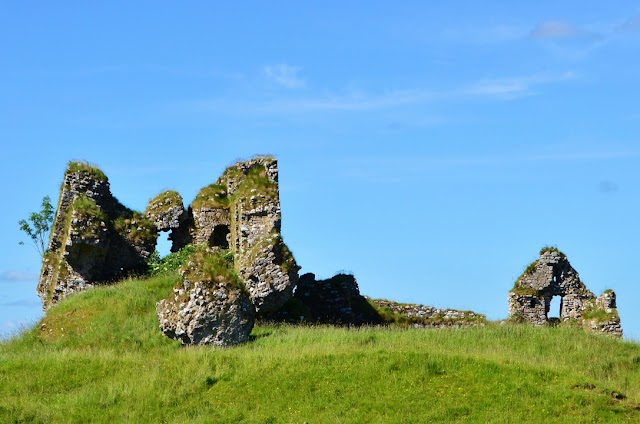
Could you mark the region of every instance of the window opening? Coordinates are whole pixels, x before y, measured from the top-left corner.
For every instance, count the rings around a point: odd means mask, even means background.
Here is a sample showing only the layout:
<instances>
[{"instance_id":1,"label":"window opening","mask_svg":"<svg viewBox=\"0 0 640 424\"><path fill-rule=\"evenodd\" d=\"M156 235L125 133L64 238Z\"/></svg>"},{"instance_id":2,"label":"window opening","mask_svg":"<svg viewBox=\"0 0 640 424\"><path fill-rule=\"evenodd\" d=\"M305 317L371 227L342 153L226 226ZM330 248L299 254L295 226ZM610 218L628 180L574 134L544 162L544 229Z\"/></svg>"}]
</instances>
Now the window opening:
<instances>
[{"instance_id":1,"label":"window opening","mask_svg":"<svg viewBox=\"0 0 640 424\"><path fill-rule=\"evenodd\" d=\"M225 249L229 249L229 244L228 237L230 230L228 225L217 225L214 230L210 238L209 245L213 247L220 247Z\"/></svg>"}]
</instances>

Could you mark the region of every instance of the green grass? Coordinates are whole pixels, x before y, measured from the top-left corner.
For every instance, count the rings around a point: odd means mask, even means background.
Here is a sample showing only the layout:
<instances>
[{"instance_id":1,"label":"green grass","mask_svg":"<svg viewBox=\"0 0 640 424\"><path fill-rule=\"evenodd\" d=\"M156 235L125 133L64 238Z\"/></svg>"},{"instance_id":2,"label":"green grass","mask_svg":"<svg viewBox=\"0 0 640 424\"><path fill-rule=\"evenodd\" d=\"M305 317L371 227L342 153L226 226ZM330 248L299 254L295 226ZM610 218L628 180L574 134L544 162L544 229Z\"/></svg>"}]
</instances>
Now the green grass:
<instances>
[{"instance_id":1,"label":"green grass","mask_svg":"<svg viewBox=\"0 0 640 424\"><path fill-rule=\"evenodd\" d=\"M593 305L588 308L583 312L582 316L585 320L589 320L594 319L598 322L606 322L618 319L619 318L616 310L614 309L610 314L604 309L598 308Z\"/></svg>"},{"instance_id":2,"label":"green grass","mask_svg":"<svg viewBox=\"0 0 640 424\"><path fill-rule=\"evenodd\" d=\"M136 211L126 209L124 214L117 217L113 220L113 228L121 235L135 245L143 244L144 245L155 245L158 236L157 231L154 223L147 218L142 214Z\"/></svg>"},{"instance_id":3,"label":"green grass","mask_svg":"<svg viewBox=\"0 0 640 424\"><path fill-rule=\"evenodd\" d=\"M254 329L252 341L236 348L220 349L201 347L184 348L159 332L154 303L167 296L180 277L171 274L144 280L129 280L120 284L79 293L51 308L41 324L9 341L0 343L0 422L59 423L124 422L147 423L234 423L393 423L458 422L535 423L638 422L640 418L640 345L568 328L537 328L515 325L488 325L484 327L448 330L410 330L391 327L367 327L359 329L303 326L260 326Z\"/></svg>"},{"instance_id":4,"label":"green grass","mask_svg":"<svg viewBox=\"0 0 640 424\"><path fill-rule=\"evenodd\" d=\"M201 189L196 196L191 205L192 209L209 208L216 208L229 209L229 198L227 194L227 186L216 184L211 184Z\"/></svg>"}]
</instances>

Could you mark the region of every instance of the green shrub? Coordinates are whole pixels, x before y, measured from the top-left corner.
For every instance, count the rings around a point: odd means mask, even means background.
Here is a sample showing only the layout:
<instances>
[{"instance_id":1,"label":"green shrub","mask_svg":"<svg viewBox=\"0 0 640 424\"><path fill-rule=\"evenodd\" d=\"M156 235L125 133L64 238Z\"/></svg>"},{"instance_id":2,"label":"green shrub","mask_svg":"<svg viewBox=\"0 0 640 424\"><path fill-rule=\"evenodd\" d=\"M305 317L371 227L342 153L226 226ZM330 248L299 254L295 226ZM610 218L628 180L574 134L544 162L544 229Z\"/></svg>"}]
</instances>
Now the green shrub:
<instances>
[{"instance_id":1,"label":"green shrub","mask_svg":"<svg viewBox=\"0 0 640 424\"><path fill-rule=\"evenodd\" d=\"M148 269L148 274L155 276L164 274L177 272L179 268L185 264L189 258L196 250L195 246L189 244L178 251L169 254L162 258L157 251L154 251L147 261Z\"/></svg>"}]
</instances>

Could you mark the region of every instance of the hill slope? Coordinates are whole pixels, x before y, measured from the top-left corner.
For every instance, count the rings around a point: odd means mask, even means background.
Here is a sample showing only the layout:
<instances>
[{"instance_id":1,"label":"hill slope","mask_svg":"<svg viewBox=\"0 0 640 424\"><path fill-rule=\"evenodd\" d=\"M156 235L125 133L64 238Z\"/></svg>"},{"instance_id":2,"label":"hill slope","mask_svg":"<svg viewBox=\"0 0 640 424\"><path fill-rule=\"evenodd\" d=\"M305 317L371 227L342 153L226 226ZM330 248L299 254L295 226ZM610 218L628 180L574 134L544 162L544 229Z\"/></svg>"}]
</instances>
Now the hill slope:
<instances>
[{"instance_id":1,"label":"hill slope","mask_svg":"<svg viewBox=\"0 0 640 424\"><path fill-rule=\"evenodd\" d=\"M155 302L167 295L178 277L169 276L133 281L80 293L52 308L37 327L0 345L0 422L192 422L309 423L410 422L640 422L640 345L601 337L568 328L539 328L492 325L482 328L443 330L407 330L396 328L363 328L358 330L326 327L260 326L254 329L252 341L234 349L184 348L160 334L155 314Z\"/></svg>"}]
</instances>

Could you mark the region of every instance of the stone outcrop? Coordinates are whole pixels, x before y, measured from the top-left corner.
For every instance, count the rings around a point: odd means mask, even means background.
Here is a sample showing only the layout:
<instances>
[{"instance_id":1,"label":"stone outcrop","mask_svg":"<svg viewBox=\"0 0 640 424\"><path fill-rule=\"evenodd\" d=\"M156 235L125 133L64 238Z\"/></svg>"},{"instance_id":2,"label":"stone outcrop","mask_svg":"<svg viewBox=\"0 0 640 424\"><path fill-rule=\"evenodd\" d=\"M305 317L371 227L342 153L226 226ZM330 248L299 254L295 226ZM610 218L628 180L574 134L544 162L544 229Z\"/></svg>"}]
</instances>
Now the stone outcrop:
<instances>
[{"instance_id":1,"label":"stone outcrop","mask_svg":"<svg viewBox=\"0 0 640 424\"><path fill-rule=\"evenodd\" d=\"M559 296L561 301L560 305L559 318L560 322L569 322L573 321L591 329L620 337L622 333L620 322L615 303L615 292L607 291L598 298L582 283L576 270L572 267L564 254L555 248L542 248L539 259L532 263L518 279L508 296L509 312L510 319L540 325L546 324L551 321L548 317L551 301L554 296Z\"/></svg>"},{"instance_id":2,"label":"stone outcrop","mask_svg":"<svg viewBox=\"0 0 640 424\"><path fill-rule=\"evenodd\" d=\"M353 275L345 274L339 274L327 280L316 280L315 275L308 272L300 277L294 296L299 301L308 309L312 322L328 324L356 325L373 324L382 324L383 320L376 311L360 293L357 282Z\"/></svg>"},{"instance_id":3,"label":"stone outcrop","mask_svg":"<svg viewBox=\"0 0 640 424\"><path fill-rule=\"evenodd\" d=\"M182 271L183 279L173 290L172 295L158 303L156 308L161 330L165 335L186 344L228 346L242 343L248 340L254 324L254 309L248 294L239 280L219 252L209 254L201 250L193 255Z\"/></svg>"},{"instance_id":4,"label":"stone outcrop","mask_svg":"<svg viewBox=\"0 0 640 424\"><path fill-rule=\"evenodd\" d=\"M43 259L43 264L37 290L45 310L71 293L101 284L109 283L122 278L132 272L142 271L145 266L145 260L154 250L157 237L154 225L140 214L125 207L111 194L107 177L98 169L85 163L71 162L65 173L56 213L51 231L48 250Z\"/></svg>"},{"instance_id":5,"label":"stone outcrop","mask_svg":"<svg viewBox=\"0 0 640 424\"><path fill-rule=\"evenodd\" d=\"M406 304L380 299L371 299L370 302L376 306L380 314L386 322L392 322L407 325L416 328L435 328L458 327L469 327L483 325L487 322L484 315L469 311L436 308L431 306L416 304Z\"/></svg>"}]
</instances>

